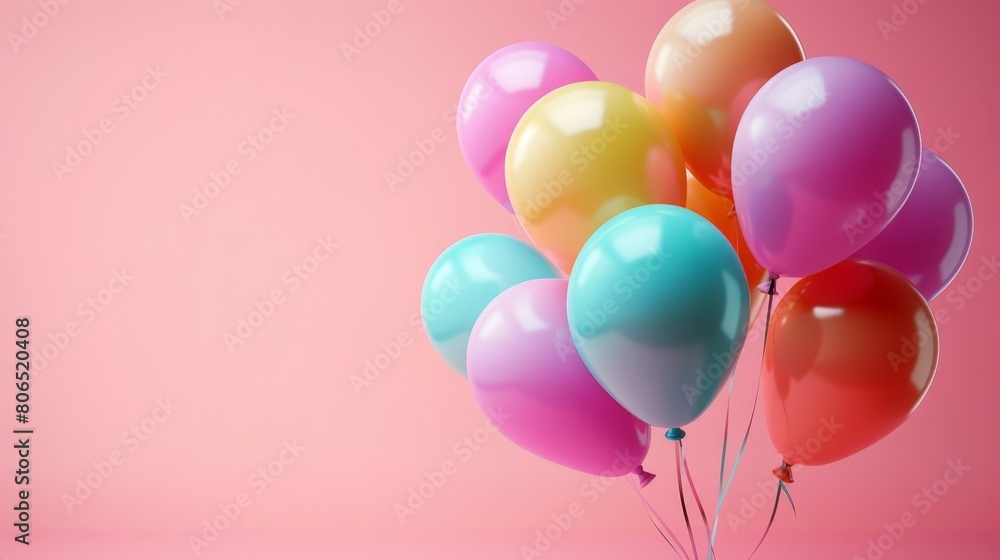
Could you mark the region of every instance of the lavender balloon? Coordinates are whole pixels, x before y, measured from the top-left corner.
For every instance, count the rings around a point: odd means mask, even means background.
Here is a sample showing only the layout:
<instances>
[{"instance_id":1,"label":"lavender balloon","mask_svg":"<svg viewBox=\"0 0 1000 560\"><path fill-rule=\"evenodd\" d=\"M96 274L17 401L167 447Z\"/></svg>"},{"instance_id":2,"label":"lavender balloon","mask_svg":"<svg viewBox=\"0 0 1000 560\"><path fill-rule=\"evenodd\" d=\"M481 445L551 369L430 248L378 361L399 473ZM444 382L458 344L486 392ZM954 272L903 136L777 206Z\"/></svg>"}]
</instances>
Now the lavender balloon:
<instances>
[{"instance_id":1,"label":"lavender balloon","mask_svg":"<svg viewBox=\"0 0 1000 560\"><path fill-rule=\"evenodd\" d=\"M902 208L885 229L871 242L854 255L855 258L873 260L891 266L909 278L928 302L937 297L957 275L969 254L973 238L974 220L971 202L962 181L951 167L932 151L925 149L919 172L912 192Z\"/></svg>"},{"instance_id":2,"label":"lavender balloon","mask_svg":"<svg viewBox=\"0 0 1000 560\"><path fill-rule=\"evenodd\" d=\"M920 134L915 115L905 96L885 74L863 62L841 57L822 57L799 62L776 75L752 99L740 122L735 139L732 168L735 207L748 244L759 263L771 271L773 276L804 276L821 271L851 256L875 238L898 212L912 190L921 158Z\"/></svg>"},{"instance_id":3,"label":"lavender balloon","mask_svg":"<svg viewBox=\"0 0 1000 560\"><path fill-rule=\"evenodd\" d=\"M469 381L478 404L506 437L528 451L558 464L590 474L610 477L636 473L644 486L653 476L642 470L641 464L649 450L651 428L617 403L594 378L578 354L570 335L566 309L568 281L563 279L541 279L524 282L508 289L490 303L476 322L469 343L467 360Z\"/></svg>"},{"instance_id":4,"label":"lavender balloon","mask_svg":"<svg viewBox=\"0 0 1000 560\"><path fill-rule=\"evenodd\" d=\"M543 42L527 42L507 46L488 56L474 71L464 87L459 103L456 123L459 143L464 158L474 175L489 194L509 211L513 212L507 192L505 177L506 151L513 132L520 119L533 104L547 94L562 86L577 82L598 80L596 75L583 61L564 49Z\"/></svg>"}]
</instances>

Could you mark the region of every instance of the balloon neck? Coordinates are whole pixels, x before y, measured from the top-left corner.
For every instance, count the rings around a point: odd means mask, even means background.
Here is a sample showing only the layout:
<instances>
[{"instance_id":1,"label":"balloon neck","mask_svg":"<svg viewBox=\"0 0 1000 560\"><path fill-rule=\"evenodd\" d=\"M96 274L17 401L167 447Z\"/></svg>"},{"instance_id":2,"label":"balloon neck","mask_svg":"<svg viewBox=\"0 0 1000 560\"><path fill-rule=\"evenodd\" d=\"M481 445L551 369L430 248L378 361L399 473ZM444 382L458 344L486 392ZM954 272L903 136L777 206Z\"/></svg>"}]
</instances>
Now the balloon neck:
<instances>
[{"instance_id":1,"label":"balloon neck","mask_svg":"<svg viewBox=\"0 0 1000 560\"><path fill-rule=\"evenodd\" d=\"M728 218L733 218L737 216L735 205L732 205L727 215Z\"/></svg>"},{"instance_id":2,"label":"balloon neck","mask_svg":"<svg viewBox=\"0 0 1000 560\"><path fill-rule=\"evenodd\" d=\"M667 430L665 436L667 440L674 441L678 441L684 438L686 434L681 428L671 428Z\"/></svg>"},{"instance_id":3,"label":"balloon neck","mask_svg":"<svg viewBox=\"0 0 1000 560\"><path fill-rule=\"evenodd\" d=\"M643 469L642 464L634 468L632 472L638 477L639 487L644 489L655 477L655 475L648 472Z\"/></svg>"},{"instance_id":4,"label":"balloon neck","mask_svg":"<svg viewBox=\"0 0 1000 560\"><path fill-rule=\"evenodd\" d=\"M777 294L776 283L779 276L776 272L768 271L768 279L757 286L757 289L761 292L772 296Z\"/></svg>"},{"instance_id":5,"label":"balloon neck","mask_svg":"<svg viewBox=\"0 0 1000 560\"><path fill-rule=\"evenodd\" d=\"M787 484L790 484L794 482L791 470L792 465L788 464L787 462L783 461L781 467L773 469L773 473L778 479Z\"/></svg>"}]
</instances>

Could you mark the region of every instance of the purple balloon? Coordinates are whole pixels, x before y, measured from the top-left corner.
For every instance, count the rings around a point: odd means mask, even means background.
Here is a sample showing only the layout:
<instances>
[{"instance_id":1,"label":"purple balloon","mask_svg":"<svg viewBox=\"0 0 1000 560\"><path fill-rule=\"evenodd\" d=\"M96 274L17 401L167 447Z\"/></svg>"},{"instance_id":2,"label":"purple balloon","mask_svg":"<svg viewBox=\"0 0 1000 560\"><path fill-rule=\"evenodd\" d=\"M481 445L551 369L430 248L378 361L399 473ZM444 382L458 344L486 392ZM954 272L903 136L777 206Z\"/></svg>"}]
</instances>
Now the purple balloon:
<instances>
[{"instance_id":1,"label":"purple balloon","mask_svg":"<svg viewBox=\"0 0 1000 560\"><path fill-rule=\"evenodd\" d=\"M843 57L821 57L800 62L778 73L754 96L740 122L735 139L732 168L735 207L749 247L759 263L777 276L801 277L821 271L851 256L879 234L903 205L914 185L921 158L920 133L912 107L897 86L884 73L862 62Z\"/></svg>"},{"instance_id":2,"label":"purple balloon","mask_svg":"<svg viewBox=\"0 0 1000 560\"><path fill-rule=\"evenodd\" d=\"M542 42L528 42L507 46L491 54L474 71L466 83L460 98L457 119L457 132L461 151L471 171L489 194L509 211L513 212L507 192L504 169L507 148L514 129L525 112L539 99L558 88L572 83L597 80L596 76L586 64L573 54L561 48Z\"/></svg>"},{"instance_id":3,"label":"purple balloon","mask_svg":"<svg viewBox=\"0 0 1000 560\"><path fill-rule=\"evenodd\" d=\"M541 279L524 282L508 289L490 303L474 326L468 346L468 377L478 405L495 420L496 427L509 439L528 451L558 464L594 475L622 476L634 471L645 483L653 476L641 470L641 463L647 454L650 443L651 428L626 410L606 392L591 374L578 353L570 334L566 308L568 279Z\"/></svg>"},{"instance_id":4,"label":"purple balloon","mask_svg":"<svg viewBox=\"0 0 1000 560\"><path fill-rule=\"evenodd\" d=\"M928 301L937 297L958 274L970 251L973 237L974 221L970 198L961 180L952 168L932 151L925 148L920 169L913 190L902 208L885 229L871 242L854 255L855 258L873 260L891 266L909 278Z\"/></svg>"}]
</instances>

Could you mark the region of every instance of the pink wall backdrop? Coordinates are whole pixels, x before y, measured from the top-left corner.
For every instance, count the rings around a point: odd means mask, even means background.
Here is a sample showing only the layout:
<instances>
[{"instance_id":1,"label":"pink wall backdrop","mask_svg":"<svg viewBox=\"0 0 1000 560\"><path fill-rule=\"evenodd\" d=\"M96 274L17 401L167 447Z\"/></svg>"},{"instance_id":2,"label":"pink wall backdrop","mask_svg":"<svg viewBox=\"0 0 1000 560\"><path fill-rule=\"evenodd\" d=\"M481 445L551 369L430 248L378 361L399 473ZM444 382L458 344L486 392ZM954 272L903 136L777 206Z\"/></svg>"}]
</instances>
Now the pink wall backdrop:
<instances>
[{"instance_id":1,"label":"pink wall backdrop","mask_svg":"<svg viewBox=\"0 0 1000 560\"><path fill-rule=\"evenodd\" d=\"M603 78L641 91L646 54L658 30L684 2L628 0L278 2L261 0L114 1L20 0L0 4L0 124L0 258L3 264L0 341L14 339L14 318L32 318L31 546L14 543L14 380L1 382L0 558L520 558L556 516L578 502L586 511L543 552L545 558L662 558L669 554L624 481L607 485L535 458L489 430L463 379L435 355L416 323L422 278L438 252L460 237L487 231L517 234L518 225L478 187L461 159L454 131L454 108L466 77L481 59L500 46L529 39L553 42L578 53ZM944 312L939 376L911 421L878 445L836 465L796 470L797 525L784 505L762 557L780 558L798 533L790 558L937 558L998 549L997 361L998 255L996 156L1000 6L990 0L773 1L796 28L809 56L844 54L876 65L895 79L916 107L926 144L941 153L965 179L977 212L976 242L962 275L933 305ZM719 553L724 558L745 557L767 521L775 454L759 417L720 526ZM689 430L688 447L704 496L714 504L724 403L719 402ZM675 529L679 527L671 450L658 434L647 468L663 475L648 491ZM746 425L761 347L747 347L737 373L736 430ZM457 466L410 515L397 508L448 460ZM434 146L403 182L390 185L385 178L421 143ZM228 511L235 518L214 534L205 524ZM909 512L917 521L900 534L886 530ZM933 501L913 500L927 488L945 491ZM15 347L6 342L8 367L12 370ZM891 545L872 553L869 540Z\"/></svg>"}]
</instances>

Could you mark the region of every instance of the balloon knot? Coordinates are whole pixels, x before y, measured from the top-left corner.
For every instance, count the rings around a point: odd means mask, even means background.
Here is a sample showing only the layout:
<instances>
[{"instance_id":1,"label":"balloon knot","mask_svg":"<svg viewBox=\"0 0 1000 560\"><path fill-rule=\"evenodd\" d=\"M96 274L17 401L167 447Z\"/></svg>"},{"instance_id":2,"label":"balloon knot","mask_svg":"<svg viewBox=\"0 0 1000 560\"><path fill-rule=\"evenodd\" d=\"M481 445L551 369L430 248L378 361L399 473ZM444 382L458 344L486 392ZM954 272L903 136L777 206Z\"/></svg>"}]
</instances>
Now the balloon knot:
<instances>
[{"instance_id":1,"label":"balloon knot","mask_svg":"<svg viewBox=\"0 0 1000 560\"><path fill-rule=\"evenodd\" d=\"M783 461L781 467L773 469L773 474L780 480L787 484L793 483L794 481L791 470L792 465L790 465Z\"/></svg>"},{"instance_id":2,"label":"balloon knot","mask_svg":"<svg viewBox=\"0 0 1000 560\"><path fill-rule=\"evenodd\" d=\"M632 473L636 475L638 478L640 488L645 488L655 477L655 475L645 471L641 465L634 468Z\"/></svg>"},{"instance_id":3,"label":"balloon knot","mask_svg":"<svg viewBox=\"0 0 1000 560\"><path fill-rule=\"evenodd\" d=\"M667 430L665 435L666 439L673 441L678 441L685 437L686 433L680 428L671 428Z\"/></svg>"},{"instance_id":4,"label":"balloon knot","mask_svg":"<svg viewBox=\"0 0 1000 560\"><path fill-rule=\"evenodd\" d=\"M732 205L727 215L728 218L732 218L736 216L737 212L735 206L736 205Z\"/></svg>"},{"instance_id":5,"label":"balloon knot","mask_svg":"<svg viewBox=\"0 0 1000 560\"><path fill-rule=\"evenodd\" d=\"M760 292L770 295L777 295L776 282L779 277L780 276L776 273L769 271L768 274L768 279L758 285L757 288Z\"/></svg>"}]
</instances>

